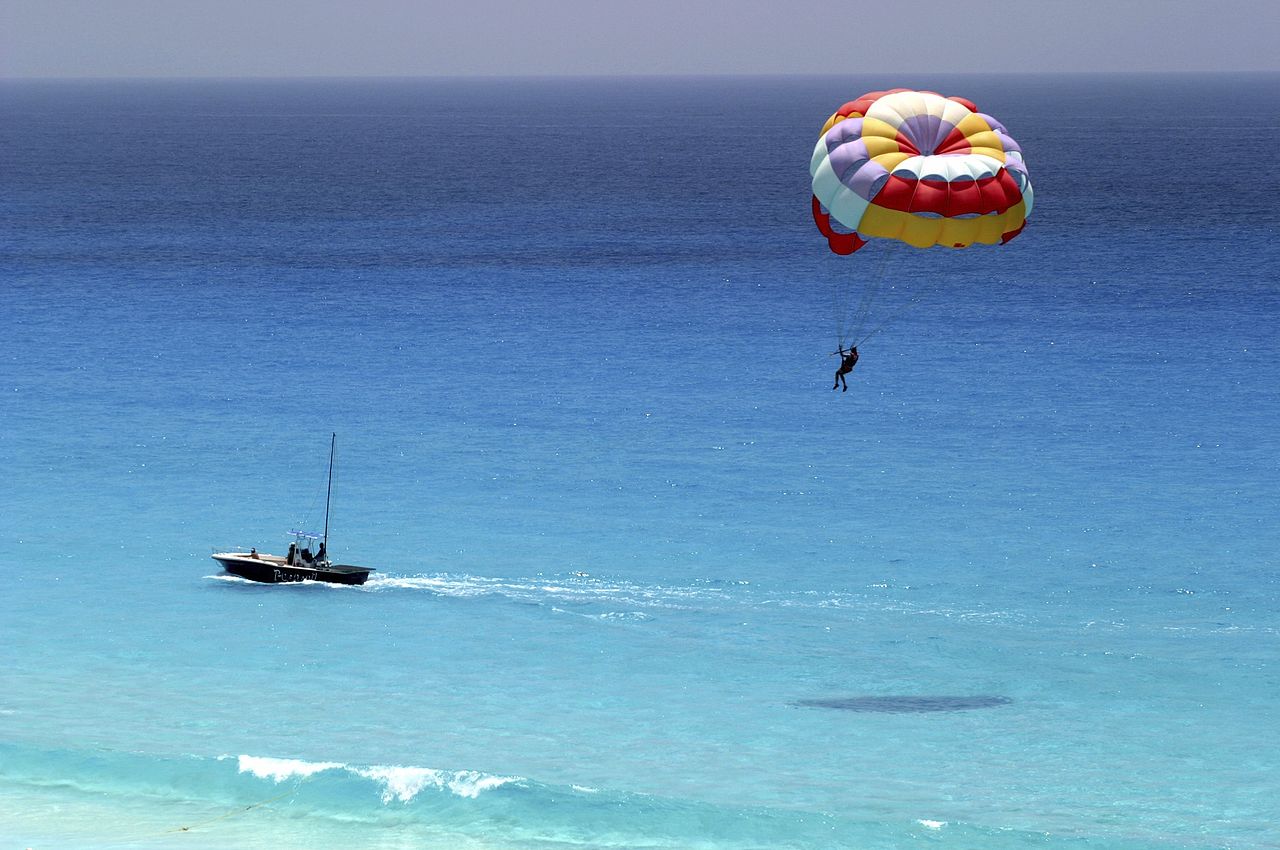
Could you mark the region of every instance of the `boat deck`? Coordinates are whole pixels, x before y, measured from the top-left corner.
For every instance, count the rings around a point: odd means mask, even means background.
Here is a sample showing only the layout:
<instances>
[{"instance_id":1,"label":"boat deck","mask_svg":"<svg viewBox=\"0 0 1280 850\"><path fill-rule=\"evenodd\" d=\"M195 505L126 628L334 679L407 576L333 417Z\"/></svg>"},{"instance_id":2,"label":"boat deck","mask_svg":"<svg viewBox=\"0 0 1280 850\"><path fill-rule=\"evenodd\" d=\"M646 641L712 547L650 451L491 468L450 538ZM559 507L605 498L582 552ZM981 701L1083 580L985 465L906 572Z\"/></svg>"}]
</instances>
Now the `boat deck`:
<instances>
[{"instance_id":1,"label":"boat deck","mask_svg":"<svg viewBox=\"0 0 1280 850\"><path fill-rule=\"evenodd\" d=\"M245 560L257 560L269 564L280 566L285 565L287 559L283 556L274 555L266 553L232 552L216 553L214 558L233 558Z\"/></svg>"}]
</instances>

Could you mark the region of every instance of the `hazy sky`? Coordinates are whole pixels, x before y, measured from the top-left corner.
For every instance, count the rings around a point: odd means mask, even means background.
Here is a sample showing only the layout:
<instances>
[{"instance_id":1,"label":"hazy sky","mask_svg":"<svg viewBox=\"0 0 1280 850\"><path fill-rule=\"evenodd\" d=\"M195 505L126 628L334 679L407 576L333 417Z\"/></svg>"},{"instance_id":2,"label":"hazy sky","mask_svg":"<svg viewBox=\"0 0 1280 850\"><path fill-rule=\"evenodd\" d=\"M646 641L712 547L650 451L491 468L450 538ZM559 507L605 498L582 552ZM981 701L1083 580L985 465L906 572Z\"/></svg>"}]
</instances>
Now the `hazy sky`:
<instances>
[{"instance_id":1,"label":"hazy sky","mask_svg":"<svg viewBox=\"0 0 1280 850\"><path fill-rule=\"evenodd\" d=\"M1272 0L949 0L906 0L902 2L717 0L293 0L0 0L0 76L274 76L781 73L1184 70L1280 70L1280 4Z\"/></svg>"}]
</instances>

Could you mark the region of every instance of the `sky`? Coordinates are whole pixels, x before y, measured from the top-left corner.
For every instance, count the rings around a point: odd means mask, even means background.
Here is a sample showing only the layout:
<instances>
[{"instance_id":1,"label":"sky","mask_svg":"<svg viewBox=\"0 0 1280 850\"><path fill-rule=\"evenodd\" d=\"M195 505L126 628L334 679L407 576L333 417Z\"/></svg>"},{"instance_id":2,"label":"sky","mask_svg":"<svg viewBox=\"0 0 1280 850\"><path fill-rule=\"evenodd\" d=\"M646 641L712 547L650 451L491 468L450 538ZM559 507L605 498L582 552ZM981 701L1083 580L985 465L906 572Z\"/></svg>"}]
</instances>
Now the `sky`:
<instances>
[{"instance_id":1,"label":"sky","mask_svg":"<svg viewBox=\"0 0 1280 850\"><path fill-rule=\"evenodd\" d=\"M815 2L811 0L311 0L0 0L0 77L206 77L739 74L818 74L862 72L1280 71L1280 5L1273 0L949 0Z\"/></svg>"}]
</instances>

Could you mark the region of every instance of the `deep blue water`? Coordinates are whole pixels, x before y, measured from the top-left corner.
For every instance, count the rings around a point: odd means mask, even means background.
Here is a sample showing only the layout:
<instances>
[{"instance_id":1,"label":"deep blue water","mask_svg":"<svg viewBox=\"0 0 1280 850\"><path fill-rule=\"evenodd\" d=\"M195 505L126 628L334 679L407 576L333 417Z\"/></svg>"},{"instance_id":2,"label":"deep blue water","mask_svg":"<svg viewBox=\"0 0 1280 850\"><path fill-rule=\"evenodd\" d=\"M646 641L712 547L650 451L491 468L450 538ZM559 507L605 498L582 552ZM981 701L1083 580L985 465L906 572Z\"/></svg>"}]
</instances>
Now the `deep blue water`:
<instances>
[{"instance_id":1,"label":"deep blue water","mask_svg":"<svg viewBox=\"0 0 1280 850\"><path fill-rule=\"evenodd\" d=\"M1280 578L1280 303L1274 151L1280 138L1277 76L786 79L0 83L0 765L0 839L30 847L900 848L1266 848L1279 844ZM1037 201L1027 232L1002 248L832 256L809 219L808 157L824 119L846 99L893 84L965 95L1002 120L1025 149ZM379 568L364 588L258 586L221 576L209 552L250 546L282 552L290 527L321 524L329 433L339 434L330 548L342 560ZM853 298L884 271L883 330L865 344L848 393L831 393L837 299Z\"/></svg>"}]
</instances>

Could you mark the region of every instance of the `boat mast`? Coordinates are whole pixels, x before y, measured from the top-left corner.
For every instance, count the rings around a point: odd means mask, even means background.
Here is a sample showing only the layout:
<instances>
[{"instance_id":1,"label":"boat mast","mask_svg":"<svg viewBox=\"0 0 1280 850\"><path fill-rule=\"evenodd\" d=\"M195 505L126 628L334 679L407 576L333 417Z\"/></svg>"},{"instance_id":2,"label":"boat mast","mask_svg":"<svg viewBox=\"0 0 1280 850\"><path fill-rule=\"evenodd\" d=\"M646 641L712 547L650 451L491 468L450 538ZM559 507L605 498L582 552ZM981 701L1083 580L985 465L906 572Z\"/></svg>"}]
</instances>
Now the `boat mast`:
<instances>
[{"instance_id":1,"label":"boat mast","mask_svg":"<svg viewBox=\"0 0 1280 850\"><path fill-rule=\"evenodd\" d=\"M328 483L326 497L326 507L323 545L327 558L327 540L329 524L329 517L334 457L336 445L336 431L331 436L331 450L329 462Z\"/></svg>"}]
</instances>

